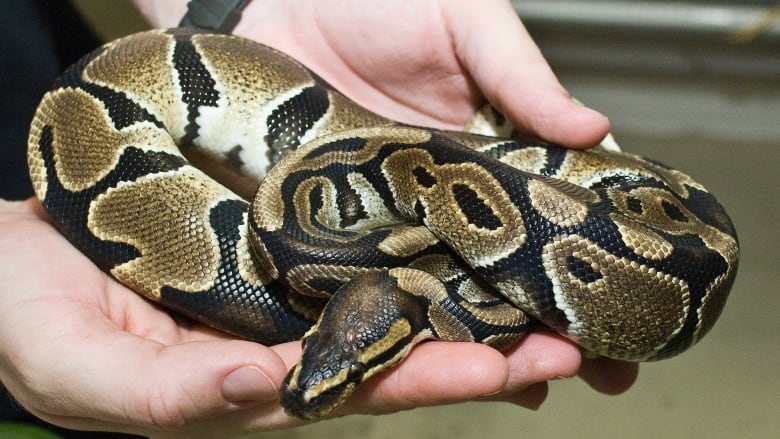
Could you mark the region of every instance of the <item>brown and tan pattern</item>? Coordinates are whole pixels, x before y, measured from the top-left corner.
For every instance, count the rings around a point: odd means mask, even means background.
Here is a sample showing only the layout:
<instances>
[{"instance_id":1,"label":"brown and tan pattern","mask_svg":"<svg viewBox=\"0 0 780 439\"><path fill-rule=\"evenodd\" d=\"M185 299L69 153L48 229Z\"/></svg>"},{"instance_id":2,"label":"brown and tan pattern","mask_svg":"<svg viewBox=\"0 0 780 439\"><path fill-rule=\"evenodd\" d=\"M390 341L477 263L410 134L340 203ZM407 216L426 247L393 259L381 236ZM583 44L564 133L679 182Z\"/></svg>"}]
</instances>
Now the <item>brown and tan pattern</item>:
<instances>
[{"instance_id":1,"label":"brown and tan pattern","mask_svg":"<svg viewBox=\"0 0 780 439\"><path fill-rule=\"evenodd\" d=\"M235 335L268 344L304 338L302 359L289 375L279 398L290 414L304 418L325 417L363 381L402 360L416 343L428 338L486 343L503 350L542 323L596 354L634 361L667 358L691 346L711 328L722 309L736 273L739 251L734 228L719 203L699 184L683 173L609 147L578 151L463 132L446 132L397 124L357 106L290 57L248 40L187 29L170 29L132 35L101 47L68 70L42 101L30 128L28 162L36 193L64 235L97 264L127 286L174 311ZM512 131L499 114L487 108L470 127L482 134ZM227 188L246 195L258 188L251 203Z\"/></svg>"}]
</instances>

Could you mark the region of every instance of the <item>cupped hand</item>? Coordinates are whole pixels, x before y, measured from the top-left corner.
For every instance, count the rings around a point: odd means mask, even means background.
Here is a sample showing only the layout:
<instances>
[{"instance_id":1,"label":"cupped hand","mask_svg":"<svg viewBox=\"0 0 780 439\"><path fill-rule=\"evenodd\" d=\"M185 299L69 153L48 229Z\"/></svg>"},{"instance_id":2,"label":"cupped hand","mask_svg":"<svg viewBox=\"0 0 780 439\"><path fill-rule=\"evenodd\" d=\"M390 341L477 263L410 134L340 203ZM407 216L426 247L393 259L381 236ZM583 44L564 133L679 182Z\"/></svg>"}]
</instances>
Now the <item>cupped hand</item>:
<instances>
[{"instance_id":1,"label":"cupped hand","mask_svg":"<svg viewBox=\"0 0 780 439\"><path fill-rule=\"evenodd\" d=\"M114 281L85 258L50 225L37 200L21 202L0 202L0 379L21 404L37 416L54 424L75 429L119 431L161 437L225 437L250 431L276 429L297 425L298 421L285 416L276 396L285 374L301 353L298 342L269 347L234 339L204 327L174 317ZM479 344L434 342L419 345L405 363L365 384L338 413L342 415L353 413L381 413L479 398L502 399L532 408L544 401L547 380L574 375L580 366L579 352L571 343L551 334L532 334L506 355ZM606 392L628 388L630 380L617 386L598 372L590 379Z\"/></svg>"},{"instance_id":2,"label":"cupped hand","mask_svg":"<svg viewBox=\"0 0 780 439\"><path fill-rule=\"evenodd\" d=\"M537 138L575 148L594 146L604 138L609 129L609 122L604 116L575 102L560 84L508 1L501 0L388 0L366 3L360 0L336 0L325 2L313 0L269 0L248 3L233 33L267 44L291 55L306 65L346 95L367 108L398 121L419 125L453 129L460 129L487 100L505 114L522 136ZM155 27L174 27L186 9L184 2L157 2L146 0L133 0Z\"/></svg>"}]
</instances>

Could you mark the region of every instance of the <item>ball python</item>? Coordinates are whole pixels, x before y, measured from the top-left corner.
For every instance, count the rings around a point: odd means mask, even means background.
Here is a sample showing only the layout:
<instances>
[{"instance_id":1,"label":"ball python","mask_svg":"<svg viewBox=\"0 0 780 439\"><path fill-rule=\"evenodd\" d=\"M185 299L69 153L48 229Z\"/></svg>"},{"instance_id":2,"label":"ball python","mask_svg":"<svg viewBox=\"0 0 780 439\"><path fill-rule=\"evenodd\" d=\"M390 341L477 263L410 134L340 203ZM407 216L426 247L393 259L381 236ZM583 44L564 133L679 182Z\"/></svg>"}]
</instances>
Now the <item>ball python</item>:
<instances>
[{"instance_id":1,"label":"ball python","mask_svg":"<svg viewBox=\"0 0 780 439\"><path fill-rule=\"evenodd\" d=\"M544 143L425 128L394 122L358 106L291 57L253 41L190 29L144 31L103 45L68 69L43 98L31 124L27 157L35 193L60 231L96 265L133 290L175 312L240 337L269 345L302 338L303 356L286 378L279 399L289 414L309 419L327 416L357 385L402 360L416 343L429 338L480 342L504 349L540 326L564 335L590 353L641 362L669 357L691 346L710 329L721 312L736 273L739 252L735 229L718 201L691 177L653 161L603 147L579 152Z\"/></svg>"}]
</instances>

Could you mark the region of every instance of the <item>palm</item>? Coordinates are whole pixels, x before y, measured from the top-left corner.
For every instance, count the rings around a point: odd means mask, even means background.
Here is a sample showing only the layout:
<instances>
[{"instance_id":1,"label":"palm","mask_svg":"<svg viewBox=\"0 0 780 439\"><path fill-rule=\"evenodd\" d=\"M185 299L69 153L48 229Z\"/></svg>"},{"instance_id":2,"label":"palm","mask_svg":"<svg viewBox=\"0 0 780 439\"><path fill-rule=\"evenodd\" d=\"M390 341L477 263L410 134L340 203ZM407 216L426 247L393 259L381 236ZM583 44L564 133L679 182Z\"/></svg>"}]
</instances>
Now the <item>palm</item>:
<instances>
[{"instance_id":1,"label":"palm","mask_svg":"<svg viewBox=\"0 0 780 439\"><path fill-rule=\"evenodd\" d=\"M507 1L463 1L457 2L423 0L372 3L369 8L360 0L326 2L278 2L269 6L251 2L235 33L270 45L297 58L361 105L401 122L452 129L460 128L486 100L506 114L520 133L573 147L595 146L606 134L610 125L602 115L573 103L520 23ZM263 13L253 13L252 7L267 8Z\"/></svg>"},{"instance_id":2,"label":"palm","mask_svg":"<svg viewBox=\"0 0 780 439\"><path fill-rule=\"evenodd\" d=\"M75 335L62 332L76 326L69 322L80 322L88 314L91 320L104 320L104 324L112 324L121 330L166 344L176 343L189 339L206 337L206 332L196 324L185 329L166 313L120 284L101 271L90 261L73 247L49 224L41 221L39 206L29 202L28 211L7 222L9 235L28 236L27 244L13 252L2 252L3 257L13 259L22 270L15 273L20 283L25 282L27 287L20 299L13 315L22 324L33 322L42 322L58 327L54 330L60 336ZM45 271L45 275L40 275L41 266ZM63 305L68 305L68 311L64 312ZM21 258L29 263L19 264ZM40 260L40 255L45 255L46 260Z\"/></svg>"},{"instance_id":3,"label":"palm","mask_svg":"<svg viewBox=\"0 0 780 439\"><path fill-rule=\"evenodd\" d=\"M470 78L461 66L452 48L452 39L443 23L430 21L438 6L436 1L408 2L389 5L385 3L373 4L370 10L351 1L327 2L315 2L299 4L304 10L296 14L270 13L275 19L269 23L250 20L241 24L247 26L248 36L291 54L359 103L389 117L406 122L455 128L461 126L473 113L480 98ZM298 29L295 33L276 29ZM277 19L286 16L288 21Z\"/></svg>"}]
</instances>

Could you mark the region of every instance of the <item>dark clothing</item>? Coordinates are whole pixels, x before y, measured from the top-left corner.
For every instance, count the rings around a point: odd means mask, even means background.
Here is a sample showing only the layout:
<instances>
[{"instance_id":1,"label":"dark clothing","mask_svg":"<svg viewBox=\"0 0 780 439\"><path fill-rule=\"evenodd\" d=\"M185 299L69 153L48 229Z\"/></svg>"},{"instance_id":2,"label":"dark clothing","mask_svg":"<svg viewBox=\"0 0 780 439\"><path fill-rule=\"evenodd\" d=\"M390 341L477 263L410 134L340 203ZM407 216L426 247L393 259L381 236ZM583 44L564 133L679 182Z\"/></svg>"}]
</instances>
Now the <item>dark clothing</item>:
<instances>
[{"instance_id":1,"label":"dark clothing","mask_svg":"<svg viewBox=\"0 0 780 439\"><path fill-rule=\"evenodd\" d=\"M97 47L100 43L69 2L58 0L0 0L0 89L0 198L15 200L27 198L33 194L26 163L26 150L29 126L38 102L63 70L83 55ZM26 422L43 426L64 438L122 438L137 437L121 434L71 431L48 425L28 414L0 385L0 421Z\"/></svg>"},{"instance_id":2,"label":"dark clothing","mask_svg":"<svg viewBox=\"0 0 780 439\"><path fill-rule=\"evenodd\" d=\"M15 200L27 198L33 194L27 171L26 158L26 145L30 122L40 99L61 72L69 65L100 44L98 40L84 23L69 2L44 0L0 0L0 48L0 150L0 198Z\"/></svg>"}]
</instances>

